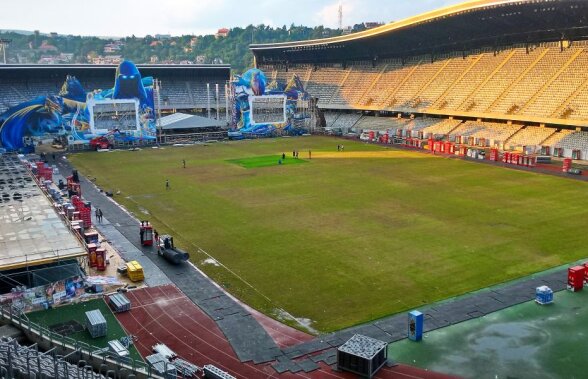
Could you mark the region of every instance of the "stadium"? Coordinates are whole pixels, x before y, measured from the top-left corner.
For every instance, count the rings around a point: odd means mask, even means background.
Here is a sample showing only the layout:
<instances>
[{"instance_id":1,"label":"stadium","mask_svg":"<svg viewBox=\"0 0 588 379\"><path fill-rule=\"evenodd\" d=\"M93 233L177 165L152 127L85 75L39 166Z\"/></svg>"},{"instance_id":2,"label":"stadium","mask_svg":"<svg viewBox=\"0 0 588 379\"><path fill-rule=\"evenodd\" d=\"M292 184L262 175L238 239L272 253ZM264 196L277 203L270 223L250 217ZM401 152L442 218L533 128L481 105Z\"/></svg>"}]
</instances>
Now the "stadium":
<instances>
[{"instance_id":1,"label":"stadium","mask_svg":"<svg viewBox=\"0 0 588 379\"><path fill-rule=\"evenodd\" d=\"M588 140L588 2L576 0L474 1L446 7L361 32L315 40L250 45L255 66L241 75L232 75L230 65L143 65L125 61L118 65L0 65L0 251L0 376L10 378L331 378L582 377L586 371L584 331L588 316L583 287L588 280L588 240L585 235Z\"/></svg>"}]
</instances>

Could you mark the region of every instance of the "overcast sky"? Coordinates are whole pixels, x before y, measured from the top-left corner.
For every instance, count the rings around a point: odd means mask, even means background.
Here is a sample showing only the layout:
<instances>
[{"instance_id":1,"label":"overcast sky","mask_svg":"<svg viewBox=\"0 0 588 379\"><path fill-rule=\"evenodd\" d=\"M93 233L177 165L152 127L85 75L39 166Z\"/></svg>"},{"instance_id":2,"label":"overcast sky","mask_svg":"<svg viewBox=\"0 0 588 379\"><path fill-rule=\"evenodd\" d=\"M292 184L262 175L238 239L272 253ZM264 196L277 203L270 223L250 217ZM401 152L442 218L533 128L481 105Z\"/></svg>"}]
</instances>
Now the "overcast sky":
<instances>
[{"instance_id":1,"label":"overcast sky","mask_svg":"<svg viewBox=\"0 0 588 379\"><path fill-rule=\"evenodd\" d=\"M337 10L340 0L254 0L248 1L222 0L10 0L1 0L0 29L40 30L42 32L55 32L63 34L110 36L143 36L147 34L170 34L174 35L191 34L207 34L215 32L218 28L264 24L279 26L292 24L309 26L324 25L330 27L337 27ZM343 25L351 25L366 21L390 22L448 5L461 2L457 0L342 0L343 10Z\"/></svg>"}]
</instances>

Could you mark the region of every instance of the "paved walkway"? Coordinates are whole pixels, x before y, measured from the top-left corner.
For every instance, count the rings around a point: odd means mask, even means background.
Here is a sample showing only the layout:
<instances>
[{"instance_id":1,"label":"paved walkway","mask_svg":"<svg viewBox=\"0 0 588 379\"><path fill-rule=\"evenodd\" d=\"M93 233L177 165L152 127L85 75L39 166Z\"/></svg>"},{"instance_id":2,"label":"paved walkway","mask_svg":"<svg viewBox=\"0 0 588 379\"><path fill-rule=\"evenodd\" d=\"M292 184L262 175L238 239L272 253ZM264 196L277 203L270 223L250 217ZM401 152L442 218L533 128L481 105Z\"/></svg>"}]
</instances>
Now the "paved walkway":
<instances>
[{"instance_id":1,"label":"paved walkway","mask_svg":"<svg viewBox=\"0 0 588 379\"><path fill-rule=\"evenodd\" d=\"M214 320L226 336L241 362L251 361L261 363L277 360L272 367L279 372L297 372L303 366L321 362L333 365L337 348L357 332L386 342L393 342L406 338L407 328L407 315L403 313L384 318L367 324L346 329L333 333L321 336L304 343L280 349L266 331L247 310L220 289L207 277L191 265L171 265L148 250L140 247L138 231L138 221L105 195L80 175L84 197L101 209L110 221L97 226L113 243L132 257L147 265L153 264L156 268L153 272L161 271L196 304ZM534 299L535 287L546 285L559 292L567 287L567 267L561 267L537 275L430 305L420 308L425 315L425 332L479 317ZM60 162L60 169L65 174L72 170L66 162ZM154 281L164 283L165 279L156 274ZM144 266L151 275L152 266Z\"/></svg>"}]
</instances>

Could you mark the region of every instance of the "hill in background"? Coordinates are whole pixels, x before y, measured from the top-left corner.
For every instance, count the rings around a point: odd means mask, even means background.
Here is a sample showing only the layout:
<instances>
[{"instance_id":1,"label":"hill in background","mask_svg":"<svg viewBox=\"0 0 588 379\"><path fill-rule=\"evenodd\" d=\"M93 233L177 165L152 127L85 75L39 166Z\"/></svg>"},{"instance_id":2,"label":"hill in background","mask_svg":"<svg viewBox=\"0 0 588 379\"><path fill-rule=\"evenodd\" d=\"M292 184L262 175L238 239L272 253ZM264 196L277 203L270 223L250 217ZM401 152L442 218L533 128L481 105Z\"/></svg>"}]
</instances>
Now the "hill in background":
<instances>
[{"instance_id":1,"label":"hill in background","mask_svg":"<svg viewBox=\"0 0 588 379\"><path fill-rule=\"evenodd\" d=\"M136 63L177 64L231 64L235 73L240 73L253 65L253 56L249 49L250 43L269 43L322 38L341 35L344 31L317 26L313 28L293 25L273 28L264 24L256 26L250 25L245 28L219 29L218 34L197 36L193 35L174 36L166 35L148 35L144 37L87 37L15 30L0 30L0 38L12 40L7 50L7 63L67 64L72 63L115 64L126 58ZM345 32L357 32L365 29L364 24L358 24Z\"/></svg>"}]
</instances>

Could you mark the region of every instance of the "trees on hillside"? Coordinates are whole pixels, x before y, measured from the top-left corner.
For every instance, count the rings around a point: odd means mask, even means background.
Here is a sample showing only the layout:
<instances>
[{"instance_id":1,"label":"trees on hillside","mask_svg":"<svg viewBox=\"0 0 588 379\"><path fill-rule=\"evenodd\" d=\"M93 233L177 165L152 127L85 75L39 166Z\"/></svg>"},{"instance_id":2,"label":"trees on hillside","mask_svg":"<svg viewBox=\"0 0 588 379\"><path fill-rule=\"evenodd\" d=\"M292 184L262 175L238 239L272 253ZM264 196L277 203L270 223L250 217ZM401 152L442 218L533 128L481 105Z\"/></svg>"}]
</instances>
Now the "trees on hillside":
<instances>
[{"instance_id":1,"label":"trees on hillside","mask_svg":"<svg viewBox=\"0 0 588 379\"><path fill-rule=\"evenodd\" d=\"M133 35L120 39L120 51L112 52L104 52L105 45L115 42L115 39L76 36L70 35L48 35L36 31L27 35L13 32L0 33L0 38L13 40L8 50L8 60L14 63L36 63L44 53L40 48L44 42L56 47L57 51L51 51L52 55L62 53L73 53L75 63L87 63L89 57L112 54L119 55L136 63L149 63L152 57L156 57L159 63L179 63L185 61L196 62L200 59L204 63L222 62L226 64L230 64L236 73L242 72L253 65L253 56L249 49L250 44L283 42L301 40L315 39L339 35L341 31L318 26L313 28L295 25L276 27L261 24L256 26L250 25L244 28L239 27L231 28L227 37L217 37L213 35L196 36L186 35L163 39L158 39L150 35L140 38ZM26 62L18 61L26 58L32 61Z\"/></svg>"}]
</instances>

